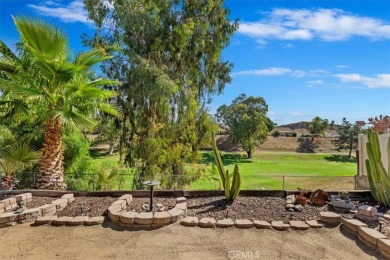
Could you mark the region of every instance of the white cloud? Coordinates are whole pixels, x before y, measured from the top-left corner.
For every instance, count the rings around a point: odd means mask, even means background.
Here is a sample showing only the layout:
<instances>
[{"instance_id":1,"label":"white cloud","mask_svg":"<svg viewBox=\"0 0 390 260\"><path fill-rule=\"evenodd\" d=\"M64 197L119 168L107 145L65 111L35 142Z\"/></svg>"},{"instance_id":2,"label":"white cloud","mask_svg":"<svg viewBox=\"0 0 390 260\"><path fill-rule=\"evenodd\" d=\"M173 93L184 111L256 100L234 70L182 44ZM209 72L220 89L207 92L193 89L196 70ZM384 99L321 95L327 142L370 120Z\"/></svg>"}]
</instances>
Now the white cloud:
<instances>
[{"instance_id":1,"label":"white cloud","mask_svg":"<svg viewBox=\"0 0 390 260\"><path fill-rule=\"evenodd\" d=\"M294 48L294 45L293 45L289 43L282 45L283 48Z\"/></svg>"},{"instance_id":2,"label":"white cloud","mask_svg":"<svg viewBox=\"0 0 390 260\"><path fill-rule=\"evenodd\" d=\"M312 81L307 81L308 86L310 87L317 86L325 83L323 82L325 81L319 80L314 80Z\"/></svg>"},{"instance_id":3,"label":"white cloud","mask_svg":"<svg viewBox=\"0 0 390 260\"><path fill-rule=\"evenodd\" d=\"M75 0L66 5L60 4L54 1L47 1L41 4L28 4L28 6L36 11L39 15L57 18L66 23L73 23L80 22L88 25L92 25L94 21L88 20L88 14L85 8L82 0Z\"/></svg>"},{"instance_id":4,"label":"white cloud","mask_svg":"<svg viewBox=\"0 0 390 260\"><path fill-rule=\"evenodd\" d=\"M277 76L286 75L299 78L304 77L315 77L327 75L328 73L327 71L319 69L311 70L294 70L289 68L279 67L271 67L269 68L253 70L248 70L240 71L232 73L232 77L243 76Z\"/></svg>"},{"instance_id":5,"label":"white cloud","mask_svg":"<svg viewBox=\"0 0 390 260\"><path fill-rule=\"evenodd\" d=\"M326 41L338 41L347 40L352 37L358 36L368 38L372 40L386 39L390 39L390 23L375 18L359 16L339 9L283 9L275 9L265 14L265 18L257 22L241 22L238 33L257 39L255 40L264 45L268 39L287 40L306 40L318 39Z\"/></svg>"},{"instance_id":6,"label":"white cloud","mask_svg":"<svg viewBox=\"0 0 390 260\"><path fill-rule=\"evenodd\" d=\"M252 76L278 76L287 74L292 72L292 70L288 68L278 67L273 67L269 68L256 70L248 70L232 73L232 76L243 76L247 75Z\"/></svg>"},{"instance_id":7,"label":"white cloud","mask_svg":"<svg viewBox=\"0 0 390 260\"><path fill-rule=\"evenodd\" d=\"M350 67L347 65L338 65L335 67L341 69L348 68Z\"/></svg>"},{"instance_id":8,"label":"white cloud","mask_svg":"<svg viewBox=\"0 0 390 260\"><path fill-rule=\"evenodd\" d=\"M343 82L356 82L364 85L370 88L389 88L390 90L390 74L379 74L372 77L363 76L359 74L335 74L334 76L338 78Z\"/></svg>"}]
</instances>

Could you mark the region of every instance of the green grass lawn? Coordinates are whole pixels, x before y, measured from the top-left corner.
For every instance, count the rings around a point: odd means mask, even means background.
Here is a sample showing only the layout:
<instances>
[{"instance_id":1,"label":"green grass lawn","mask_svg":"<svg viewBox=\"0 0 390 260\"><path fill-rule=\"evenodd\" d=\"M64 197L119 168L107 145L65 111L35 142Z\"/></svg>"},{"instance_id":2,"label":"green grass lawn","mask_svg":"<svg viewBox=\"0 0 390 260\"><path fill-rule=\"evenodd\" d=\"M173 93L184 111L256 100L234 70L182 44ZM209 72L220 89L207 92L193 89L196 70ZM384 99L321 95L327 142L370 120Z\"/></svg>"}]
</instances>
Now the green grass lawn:
<instances>
[{"instance_id":1,"label":"green grass lawn","mask_svg":"<svg viewBox=\"0 0 390 260\"><path fill-rule=\"evenodd\" d=\"M356 173L356 158L347 160L345 155L337 154L307 154L288 152L259 152L251 160L247 159L245 154L235 153L223 153L222 158L225 168L232 172L234 164L238 163L242 179L242 189L283 189L283 174L284 176L284 188L289 189L295 189L298 187L309 189L319 188L334 189L354 189L354 181L353 177ZM197 181L190 188L195 190L212 189L216 188L217 184L205 178ZM214 158L212 153L203 153L203 163L214 162ZM335 176L346 176L340 178Z\"/></svg>"},{"instance_id":2,"label":"green grass lawn","mask_svg":"<svg viewBox=\"0 0 390 260\"><path fill-rule=\"evenodd\" d=\"M262 189L283 189L283 174L284 176L284 189L294 190L298 187L306 189L318 189L316 188L341 190L354 189L354 175L356 175L356 159L354 158L347 160L345 155L339 154L307 154L291 152L274 152L262 151L255 154L251 160L247 159L245 153L222 153L222 158L225 168L231 172L235 164L238 163L242 179L242 189L253 189L257 190ZM203 176L186 189L193 190L212 190L218 188L218 183ZM119 154L108 156L103 153L96 153L92 154L95 164L100 164L109 162L116 166L119 159ZM208 164L214 161L214 156L212 152L202 152L202 164ZM125 180L124 189L131 189L132 176L125 176ZM130 174L130 169L125 171Z\"/></svg>"}]
</instances>

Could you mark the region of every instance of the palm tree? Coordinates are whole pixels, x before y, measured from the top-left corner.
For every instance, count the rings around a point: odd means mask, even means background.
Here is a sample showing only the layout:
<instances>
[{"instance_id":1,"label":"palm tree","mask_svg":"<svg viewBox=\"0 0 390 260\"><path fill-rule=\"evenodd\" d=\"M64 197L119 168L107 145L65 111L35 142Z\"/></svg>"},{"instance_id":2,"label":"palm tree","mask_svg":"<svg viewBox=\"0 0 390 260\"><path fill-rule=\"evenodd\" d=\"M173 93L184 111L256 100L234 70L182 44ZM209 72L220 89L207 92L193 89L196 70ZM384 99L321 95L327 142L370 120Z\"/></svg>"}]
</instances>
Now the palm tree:
<instances>
[{"instance_id":1,"label":"palm tree","mask_svg":"<svg viewBox=\"0 0 390 260\"><path fill-rule=\"evenodd\" d=\"M38 161L39 155L38 151L33 147L28 144L21 139L16 139L11 143L7 145L2 145L0 148L0 168L4 173L5 177L4 175L1 179L0 185L0 189L4 189L9 190L14 188L16 179L12 176L16 171L23 170L32 166Z\"/></svg>"},{"instance_id":2,"label":"palm tree","mask_svg":"<svg viewBox=\"0 0 390 260\"><path fill-rule=\"evenodd\" d=\"M14 53L0 40L0 91L3 92L0 102L0 111L9 116L17 116L17 112L28 113L34 107L36 111L40 111L39 118L44 123L44 140L37 181L37 189L65 189L64 174L63 150L62 139L63 127L82 130L90 129L97 124L92 118L97 109L113 115L118 115L118 111L113 105L107 104L106 100L115 96L116 92L103 90L98 86L119 84L117 81L101 78L92 80L91 66L110 58L101 50L93 50L82 52L72 59L69 54L67 39L60 30L45 22L21 17L13 18L21 39L18 48L19 56Z\"/></svg>"},{"instance_id":3,"label":"palm tree","mask_svg":"<svg viewBox=\"0 0 390 260\"><path fill-rule=\"evenodd\" d=\"M98 170L97 175L97 188L99 191L103 191L108 190L110 189L113 183L114 179L119 173L119 169L115 168L111 168L104 165L102 165L102 167Z\"/></svg>"}]
</instances>

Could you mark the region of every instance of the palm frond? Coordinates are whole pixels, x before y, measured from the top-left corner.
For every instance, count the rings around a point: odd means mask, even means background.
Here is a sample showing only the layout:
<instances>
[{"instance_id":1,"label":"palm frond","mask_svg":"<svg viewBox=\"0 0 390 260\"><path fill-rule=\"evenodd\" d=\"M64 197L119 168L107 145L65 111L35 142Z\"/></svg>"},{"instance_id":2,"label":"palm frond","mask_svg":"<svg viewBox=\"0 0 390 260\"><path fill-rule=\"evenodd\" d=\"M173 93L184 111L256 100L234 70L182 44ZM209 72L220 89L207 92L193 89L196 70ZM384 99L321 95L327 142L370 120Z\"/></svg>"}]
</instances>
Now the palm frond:
<instances>
[{"instance_id":1,"label":"palm frond","mask_svg":"<svg viewBox=\"0 0 390 260\"><path fill-rule=\"evenodd\" d=\"M103 78L99 78L95 80L88 83L90 84L87 84L91 87L105 86L109 85L111 86L115 86L120 84L120 82L116 80L112 80Z\"/></svg>"},{"instance_id":2,"label":"palm frond","mask_svg":"<svg viewBox=\"0 0 390 260\"><path fill-rule=\"evenodd\" d=\"M0 57L0 71L7 74L15 74L17 72L17 68L13 62L9 59L4 57Z\"/></svg>"},{"instance_id":3,"label":"palm frond","mask_svg":"<svg viewBox=\"0 0 390 260\"><path fill-rule=\"evenodd\" d=\"M18 170L22 170L31 166L38 162L40 153L33 147L26 143L21 140L17 140L15 143L5 146L0 149L0 159L2 162L2 167L7 166L7 169L2 169L8 171L8 175L9 175Z\"/></svg>"},{"instance_id":4,"label":"palm frond","mask_svg":"<svg viewBox=\"0 0 390 260\"><path fill-rule=\"evenodd\" d=\"M107 84L112 83L116 83L116 81L105 79L97 80L90 82L85 78L83 74L77 74L72 80L68 85L67 83L67 88L66 92L70 97L74 97L93 100L94 99L102 100L114 97L118 94L113 91L104 90L97 87L99 85ZM103 84L99 84L100 81Z\"/></svg>"},{"instance_id":5,"label":"palm frond","mask_svg":"<svg viewBox=\"0 0 390 260\"><path fill-rule=\"evenodd\" d=\"M8 91L20 96L28 97L35 96L39 96L43 94L34 89L28 88L17 83L16 82L7 80L0 78L0 89L3 90Z\"/></svg>"},{"instance_id":6,"label":"palm frond","mask_svg":"<svg viewBox=\"0 0 390 260\"><path fill-rule=\"evenodd\" d=\"M106 56L102 50L99 50L96 49L92 50L79 53L76 57L73 63L76 65L79 71L85 70L89 68L95 64L106 60L111 58L110 56Z\"/></svg>"},{"instance_id":7,"label":"palm frond","mask_svg":"<svg viewBox=\"0 0 390 260\"><path fill-rule=\"evenodd\" d=\"M67 56L68 49L67 48L68 46L67 39L63 33L59 30L51 25L40 20L23 17L13 17L14 22L21 36L22 42L25 48L29 50L38 60L52 63L52 62L65 61Z\"/></svg>"},{"instance_id":8,"label":"palm frond","mask_svg":"<svg viewBox=\"0 0 390 260\"><path fill-rule=\"evenodd\" d=\"M79 113L71 110L65 110L67 111L60 110L62 111L56 111L58 116L60 116L63 125L68 128L75 130L79 129L84 130L90 130L94 128L97 124L97 122L89 117Z\"/></svg>"},{"instance_id":9,"label":"palm frond","mask_svg":"<svg viewBox=\"0 0 390 260\"><path fill-rule=\"evenodd\" d=\"M25 100L17 99L14 99L10 100L1 100L0 103L0 112L3 112L0 117L0 119L4 118L5 119L18 117L23 115L25 116L30 114L30 109L28 105L23 101Z\"/></svg>"},{"instance_id":10,"label":"palm frond","mask_svg":"<svg viewBox=\"0 0 390 260\"><path fill-rule=\"evenodd\" d=\"M0 41L0 53L4 55L3 56L11 59L17 61L19 61L19 58L11 51L1 39Z\"/></svg>"},{"instance_id":11,"label":"palm frond","mask_svg":"<svg viewBox=\"0 0 390 260\"><path fill-rule=\"evenodd\" d=\"M108 114L112 115L116 117L119 117L121 114L121 110L119 106L115 104L104 103L100 103L99 105L98 103L98 108L102 111Z\"/></svg>"}]
</instances>

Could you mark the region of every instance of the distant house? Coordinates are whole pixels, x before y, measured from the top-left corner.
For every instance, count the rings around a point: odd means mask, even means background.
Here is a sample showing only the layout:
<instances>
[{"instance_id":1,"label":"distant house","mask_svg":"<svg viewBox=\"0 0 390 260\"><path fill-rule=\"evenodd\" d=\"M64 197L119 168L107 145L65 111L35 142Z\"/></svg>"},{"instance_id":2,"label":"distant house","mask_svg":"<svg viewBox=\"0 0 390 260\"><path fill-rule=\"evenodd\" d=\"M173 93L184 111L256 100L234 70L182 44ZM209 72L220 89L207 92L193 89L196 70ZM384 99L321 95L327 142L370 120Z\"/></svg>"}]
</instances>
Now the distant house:
<instances>
[{"instance_id":1,"label":"distant house","mask_svg":"<svg viewBox=\"0 0 390 260\"><path fill-rule=\"evenodd\" d=\"M337 138L341 135L339 135L337 130L330 129L326 129L328 130L325 130L324 135L324 137L329 138Z\"/></svg>"},{"instance_id":2,"label":"distant house","mask_svg":"<svg viewBox=\"0 0 390 260\"><path fill-rule=\"evenodd\" d=\"M297 137L300 137L309 136L310 134L308 130L304 128L299 128L301 129L295 129L295 130L297 133Z\"/></svg>"}]
</instances>

